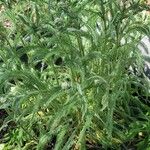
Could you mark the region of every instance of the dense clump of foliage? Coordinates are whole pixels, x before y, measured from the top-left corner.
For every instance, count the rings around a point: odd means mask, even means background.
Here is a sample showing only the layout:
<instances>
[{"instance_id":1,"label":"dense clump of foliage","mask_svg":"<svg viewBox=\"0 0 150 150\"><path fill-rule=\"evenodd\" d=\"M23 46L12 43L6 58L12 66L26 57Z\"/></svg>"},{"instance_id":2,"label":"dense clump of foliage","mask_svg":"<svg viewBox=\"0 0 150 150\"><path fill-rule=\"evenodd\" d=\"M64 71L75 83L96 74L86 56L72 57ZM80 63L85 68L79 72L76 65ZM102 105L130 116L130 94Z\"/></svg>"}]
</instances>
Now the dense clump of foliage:
<instances>
[{"instance_id":1,"label":"dense clump of foliage","mask_svg":"<svg viewBox=\"0 0 150 150\"><path fill-rule=\"evenodd\" d=\"M149 85L146 77L142 78L128 71L129 66L136 67L139 74L143 74L143 61L137 48L137 45L143 35L150 35L148 18L145 16L144 11L149 9L142 0L132 0L121 1L113 0L58 0L16 0L10 1L1 0L0 9L0 111L0 145L4 146L4 150L38 150L51 149L58 150L81 149L131 149L129 148L141 149L150 148L150 112L150 107L145 103L149 94ZM137 95L142 93L146 97L144 100ZM141 93L138 93L139 89Z\"/></svg>"}]
</instances>

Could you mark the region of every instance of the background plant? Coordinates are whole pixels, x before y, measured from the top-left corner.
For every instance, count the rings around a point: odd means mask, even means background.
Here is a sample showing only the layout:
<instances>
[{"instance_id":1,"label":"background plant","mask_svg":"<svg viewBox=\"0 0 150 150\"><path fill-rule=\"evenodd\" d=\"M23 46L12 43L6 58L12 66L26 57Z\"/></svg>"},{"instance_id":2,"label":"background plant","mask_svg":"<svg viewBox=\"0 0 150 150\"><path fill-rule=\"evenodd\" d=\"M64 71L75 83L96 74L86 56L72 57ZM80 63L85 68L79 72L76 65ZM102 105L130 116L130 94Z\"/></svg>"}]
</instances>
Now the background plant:
<instances>
[{"instance_id":1,"label":"background plant","mask_svg":"<svg viewBox=\"0 0 150 150\"><path fill-rule=\"evenodd\" d=\"M143 73L142 68L143 64L142 59L137 49L137 45L143 35L149 35L148 18L141 12L149 8L141 1L127 1L124 3L113 0L112 1L104 0L99 1L95 0L91 1L87 0L78 1L74 0L60 1L56 0L52 1L45 0L41 1L20 1L15 1L1 1L1 6L4 10L1 14L0 35L1 49L0 53L1 59L0 77L1 101L0 107L8 113L7 117L1 121L1 132L4 132L1 139L1 143L5 143L5 149L51 149L52 147L56 150L77 149L95 149L106 148L117 149L121 148L128 149L132 145L140 149L149 148L149 106L145 105L139 97L132 95L139 88L143 91L146 97L150 94L148 92L149 86L146 78L138 78L133 74L129 75L128 70L129 66L137 67L139 73ZM61 55L62 61L55 63ZM39 69L36 64L40 65ZM131 87L135 84L135 88Z\"/></svg>"}]
</instances>

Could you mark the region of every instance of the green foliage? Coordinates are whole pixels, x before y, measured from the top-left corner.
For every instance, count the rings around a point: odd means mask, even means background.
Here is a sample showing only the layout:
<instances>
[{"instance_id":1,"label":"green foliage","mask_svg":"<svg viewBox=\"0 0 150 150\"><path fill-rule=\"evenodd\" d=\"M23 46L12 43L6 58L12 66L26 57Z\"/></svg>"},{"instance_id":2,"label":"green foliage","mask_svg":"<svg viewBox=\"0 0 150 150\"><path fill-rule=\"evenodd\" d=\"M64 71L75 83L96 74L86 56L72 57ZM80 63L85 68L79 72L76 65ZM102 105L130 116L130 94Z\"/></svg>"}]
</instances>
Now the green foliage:
<instances>
[{"instance_id":1,"label":"green foliage","mask_svg":"<svg viewBox=\"0 0 150 150\"><path fill-rule=\"evenodd\" d=\"M148 19L143 17L142 11L150 9L142 1L138 0L125 2L113 0L68 0L64 1L56 0L30 0L18 1L20 0L9 1L1 0L1 4L4 8L0 18L0 57L3 61L0 65L0 109L4 109L8 117L0 119L0 131L5 133L0 138L0 143L6 143L4 149L24 150L33 149L41 150L46 149L62 150L77 149L88 149L88 143L95 149L105 149L109 148L114 149L129 149L132 143L137 148L142 149L150 147L149 138L150 110L149 106L145 105L138 97L133 96L134 90L131 86L133 83L144 91L145 95L149 96L147 80L138 78L134 75L128 75L127 68L130 66L136 66L142 72L142 59L137 49L137 45L142 35L147 35L150 33L148 25ZM45 70L43 66L39 71L34 66L41 60L49 66ZM28 62L24 63L19 59L25 52L28 57ZM53 62L61 56L64 62L60 65L57 65ZM12 79L16 84L11 83ZM18 50L18 46L23 46ZM120 42L124 39L125 43Z\"/></svg>"}]
</instances>

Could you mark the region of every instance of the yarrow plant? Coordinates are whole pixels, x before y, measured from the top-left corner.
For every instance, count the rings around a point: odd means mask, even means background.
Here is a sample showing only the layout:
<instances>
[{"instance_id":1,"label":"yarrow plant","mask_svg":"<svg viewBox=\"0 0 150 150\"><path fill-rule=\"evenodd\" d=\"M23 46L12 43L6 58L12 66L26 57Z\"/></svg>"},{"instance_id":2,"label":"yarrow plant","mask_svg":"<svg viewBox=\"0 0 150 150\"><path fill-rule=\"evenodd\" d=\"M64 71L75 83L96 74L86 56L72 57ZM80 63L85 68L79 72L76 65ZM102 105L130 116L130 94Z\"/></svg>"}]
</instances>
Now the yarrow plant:
<instances>
[{"instance_id":1,"label":"yarrow plant","mask_svg":"<svg viewBox=\"0 0 150 150\"><path fill-rule=\"evenodd\" d=\"M143 35L149 35L149 18L143 13L150 8L141 0L128 0L124 1L108 0L77 0L68 0L64 1L58 0L39 0L9 1L1 0L0 9L0 92L0 144L5 149L25 150L32 149L42 150L51 149L57 150L82 149L128 149L132 148L139 149L150 148L149 140L150 108L147 104L149 93L149 82L147 78L139 76L143 74L143 60L137 46ZM138 76L130 71L130 67L138 70ZM140 94L146 96L141 98Z\"/></svg>"}]
</instances>

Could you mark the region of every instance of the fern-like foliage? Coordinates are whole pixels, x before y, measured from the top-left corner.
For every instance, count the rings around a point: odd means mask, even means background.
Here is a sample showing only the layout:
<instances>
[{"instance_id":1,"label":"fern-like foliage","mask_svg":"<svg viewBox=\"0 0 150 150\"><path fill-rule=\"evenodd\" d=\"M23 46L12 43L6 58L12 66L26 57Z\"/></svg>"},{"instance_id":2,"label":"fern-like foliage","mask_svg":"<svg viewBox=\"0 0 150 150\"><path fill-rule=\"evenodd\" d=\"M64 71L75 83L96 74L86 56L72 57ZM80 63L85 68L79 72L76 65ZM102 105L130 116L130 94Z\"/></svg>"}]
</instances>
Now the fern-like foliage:
<instances>
[{"instance_id":1,"label":"fern-like foliage","mask_svg":"<svg viewBox=\"0 0 150 150\"><path fill-rule=\"evenodd\" d=\"M0 109L0 113L5 110L6 117L0 119L0 142L5 143L5 149L25 150L34 149L40 150L49 149L60 150L79 149L84 150L91 147L94 149L105 149L110 148L115 149L124 148L129 149L130 145L128 141L136 142L135 146L143 149L144 146L149 147L149 120L150 116L149 111L149 106L145 105L144 100L137 96L133 96L136 90L140 89L145 97L149 96L149 86L146 78L140 78L133 74L129 74L129 68L135 66L139 73L143 74L143 61L138 50L137 45L140 40L142 35L149 35L149 20L143 16L143 12L150 9L141 0L132 0L121 1L111 0L68 0L64 1L56 0L39 0L21 1L17 0L11 1L6 0L1 0L0 7L4 8L3 13L0 12ZM136 136L139 136L139 140L136 140Z\"/></svg>"}]
</instances>

